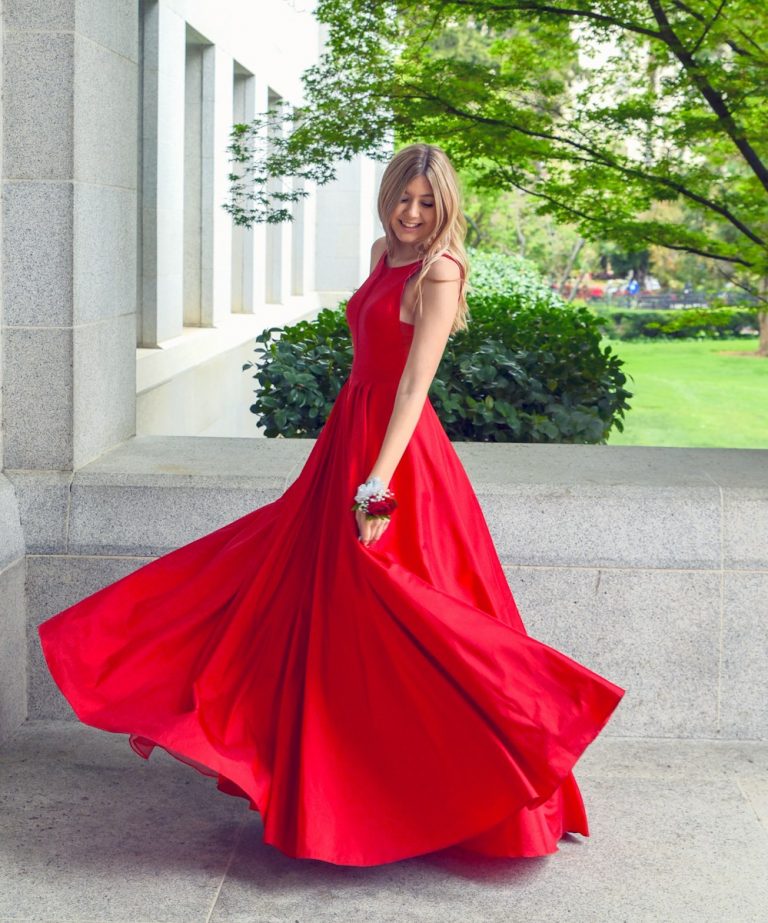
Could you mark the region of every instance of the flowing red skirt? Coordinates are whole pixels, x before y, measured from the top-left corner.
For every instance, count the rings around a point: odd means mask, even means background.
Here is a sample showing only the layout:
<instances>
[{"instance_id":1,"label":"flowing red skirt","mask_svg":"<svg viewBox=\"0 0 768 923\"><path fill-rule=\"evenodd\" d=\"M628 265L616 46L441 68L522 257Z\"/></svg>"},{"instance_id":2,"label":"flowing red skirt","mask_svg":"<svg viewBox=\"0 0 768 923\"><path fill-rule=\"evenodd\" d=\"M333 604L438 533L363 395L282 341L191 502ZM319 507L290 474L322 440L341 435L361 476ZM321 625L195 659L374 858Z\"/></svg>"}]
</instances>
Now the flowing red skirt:
<instances>
[{"instance_id":1,"label":"flowing red skirt","mask_svg":"<svg viewBox=\"0 0 768 923\"><path fill-rule=\"evenodd\" d=\"M553 853L566 830L589 835L585 808L571 769L606 723L626 690L526 633L474 491L429 400L391 484L400 505L379 542L367 547L360 542L349 500L375 460L364 446L379 447L391 413L394 389L348 378L299 476L279 499L147 564L40 624L38 633L50 672L81 722L107 731L128 734L133 750L147 759L156 745L216 781L220 791L246 798L263 819L264 840L289 855L357 866L380 864L448 847L497 856L533 856Z\"/></svg>"}]
</instances>

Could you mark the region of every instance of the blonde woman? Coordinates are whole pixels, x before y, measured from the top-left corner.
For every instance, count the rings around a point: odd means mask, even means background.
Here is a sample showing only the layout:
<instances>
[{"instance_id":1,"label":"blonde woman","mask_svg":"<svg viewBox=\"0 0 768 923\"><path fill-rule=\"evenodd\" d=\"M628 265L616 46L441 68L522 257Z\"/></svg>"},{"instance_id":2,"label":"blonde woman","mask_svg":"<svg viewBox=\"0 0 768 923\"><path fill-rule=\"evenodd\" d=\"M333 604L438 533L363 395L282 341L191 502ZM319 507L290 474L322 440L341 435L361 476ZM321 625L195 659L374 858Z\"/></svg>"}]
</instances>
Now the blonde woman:
<instances>
[{"instance_id":1,"label":"blonde woman","mask_svg":"<svg viewBox=\"0 0 768 923\"><path fill-rule=\"evenodd\" d=\"M299 475L278 499L145 565L38 626L45 659L57 684L83 723L127 736L136 753L147 759L156 745L216 781L218 790L244 798L261 819L263 840L291 856L360 867L381 864L445 848L510 857L552 854L565 831L589 834L584 806L571 769L614 712L625 690L526 633L471 483L427 396L449 336L467 325L467 261L457 176L444 152L434 145L413 144L397 152L383 174L378 203L384 234L372 247L370 274L346 305L355 358L350 373Z\"/></svg>"}]
</instances>

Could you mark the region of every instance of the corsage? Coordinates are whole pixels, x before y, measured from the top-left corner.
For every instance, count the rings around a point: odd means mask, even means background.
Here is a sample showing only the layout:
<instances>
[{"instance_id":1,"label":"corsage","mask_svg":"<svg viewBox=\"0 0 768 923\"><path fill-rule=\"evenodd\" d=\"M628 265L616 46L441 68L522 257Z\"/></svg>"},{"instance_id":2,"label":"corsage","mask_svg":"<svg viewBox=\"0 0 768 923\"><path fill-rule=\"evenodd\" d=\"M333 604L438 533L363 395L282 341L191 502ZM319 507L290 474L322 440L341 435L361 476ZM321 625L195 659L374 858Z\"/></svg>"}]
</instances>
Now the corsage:
<instances>
[{"instance_id":1,"label":"corsage","mask_svg":"<svg viewBox=\"0 0 768 923\"><path fill-rule=\"evenodd\" d=\"M393 493L377 476L373 476L364 483L359 485L354 500L352 510L363 510L368 518L375 519L389 519L392 511L398 506Z\"/></svg>"}]
</instances>

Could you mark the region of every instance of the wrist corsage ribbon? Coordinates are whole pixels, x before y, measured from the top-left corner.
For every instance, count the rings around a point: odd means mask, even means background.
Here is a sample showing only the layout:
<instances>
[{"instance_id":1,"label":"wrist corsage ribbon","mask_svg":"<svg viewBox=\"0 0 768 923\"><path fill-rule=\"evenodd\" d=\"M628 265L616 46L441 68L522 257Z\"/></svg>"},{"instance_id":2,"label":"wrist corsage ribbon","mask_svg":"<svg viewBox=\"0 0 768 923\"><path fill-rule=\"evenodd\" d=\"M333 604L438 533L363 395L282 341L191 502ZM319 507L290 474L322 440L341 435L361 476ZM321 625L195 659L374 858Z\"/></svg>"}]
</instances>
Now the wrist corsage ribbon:
<instances>
[{"instance_id":1,"label":"wrist corsage ribbon","mask_svg":"<svg viewBox=\"0 0 768 923\"><path fill-rule=\"evenodd\" d=\"M379 477L373 475L364 483L359 485L354 500L352 510L363 510L369 519L389 519L392 512L397 506L392 490L386 487Z\"/></svg>"}]
</instances>

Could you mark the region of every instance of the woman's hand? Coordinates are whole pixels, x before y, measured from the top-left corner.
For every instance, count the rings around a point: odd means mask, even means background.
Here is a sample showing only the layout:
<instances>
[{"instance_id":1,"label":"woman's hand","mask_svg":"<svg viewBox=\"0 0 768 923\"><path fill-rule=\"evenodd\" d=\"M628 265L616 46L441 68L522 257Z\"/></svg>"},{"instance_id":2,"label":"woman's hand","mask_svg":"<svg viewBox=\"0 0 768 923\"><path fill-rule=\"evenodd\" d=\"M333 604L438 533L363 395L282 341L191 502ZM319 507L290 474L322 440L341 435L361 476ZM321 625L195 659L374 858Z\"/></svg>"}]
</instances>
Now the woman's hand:
<instances>
[{"instance_id":1,"label":"woman's hand","mask_svg":"<svg viewBox=\"0 0 768 923\"><path fill-rule=\"evenodd\" d=\"M383 533L389 524L390 519L369 518L363 510L355 510L355 516L360 538L363 544L369 545L376 541Z\"/></svg>"}]
</instances>

